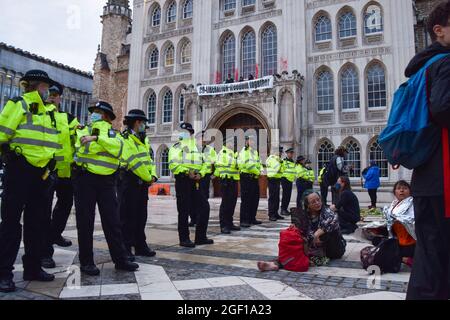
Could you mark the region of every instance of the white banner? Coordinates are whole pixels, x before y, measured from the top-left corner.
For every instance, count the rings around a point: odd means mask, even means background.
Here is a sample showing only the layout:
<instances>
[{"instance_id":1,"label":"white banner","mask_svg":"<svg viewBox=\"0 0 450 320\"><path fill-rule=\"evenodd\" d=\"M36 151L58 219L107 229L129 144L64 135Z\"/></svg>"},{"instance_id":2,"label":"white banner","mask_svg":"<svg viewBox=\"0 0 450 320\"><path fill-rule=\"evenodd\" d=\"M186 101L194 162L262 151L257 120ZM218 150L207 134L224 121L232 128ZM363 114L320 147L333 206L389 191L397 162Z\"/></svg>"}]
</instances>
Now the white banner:
<instances>
[{"instance_id":1,"label":"white banner","mask_svg":"<svg viewBox=\"0 0 450 320\"><path fill-rule=\"evenodd\" d=\"M233 93L247 92L251 92L255 90L259 90L272 89L274 84L274 78L275 77L271 76L266 77L254 80L248 81L231 83L227 84L207 85L198 86L197 91L199 96L212 96L228 94Z\"/></svg>"}]
</instances>

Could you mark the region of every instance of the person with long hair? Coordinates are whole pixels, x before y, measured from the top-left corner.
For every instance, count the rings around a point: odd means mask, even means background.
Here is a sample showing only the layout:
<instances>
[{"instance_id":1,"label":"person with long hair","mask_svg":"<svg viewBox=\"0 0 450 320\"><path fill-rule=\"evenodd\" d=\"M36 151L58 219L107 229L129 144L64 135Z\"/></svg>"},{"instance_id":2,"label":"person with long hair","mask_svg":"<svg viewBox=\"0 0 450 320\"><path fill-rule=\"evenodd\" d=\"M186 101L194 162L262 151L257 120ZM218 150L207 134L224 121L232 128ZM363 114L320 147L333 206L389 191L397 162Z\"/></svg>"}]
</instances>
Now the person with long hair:
<instances>
[{"instance_id":1,"label":"person with long hair","mask_svg":"<svg viewBox=\"0 0 450 320\"><path fill-rule=\"evenodd\" d=\"M357 228L357 222L361 221L359 201L355 194L353 193L351 188L350 179L346 176L341 176L337 181L335 188L339 193L339 199L335 205L331 205L330 208L338 214L340 227L343 234L349 234L354 233Z\"/></svg>"}]
</instances>

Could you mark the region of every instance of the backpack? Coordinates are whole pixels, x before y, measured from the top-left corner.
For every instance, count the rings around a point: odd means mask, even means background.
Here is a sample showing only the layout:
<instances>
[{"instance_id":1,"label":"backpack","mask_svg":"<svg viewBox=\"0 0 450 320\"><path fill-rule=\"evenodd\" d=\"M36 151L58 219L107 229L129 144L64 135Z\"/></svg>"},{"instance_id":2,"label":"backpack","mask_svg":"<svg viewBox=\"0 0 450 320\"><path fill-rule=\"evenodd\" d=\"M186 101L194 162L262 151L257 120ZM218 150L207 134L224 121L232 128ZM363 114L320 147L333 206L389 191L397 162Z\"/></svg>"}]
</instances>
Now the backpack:
<instances>
[{"instance_id":1,"label":"backpack","mask_svg":"<svg viewBox=\"0 0 450 320\"><path fill-rule=\"evenodd\" d=\"M400 247L397 239L392 238L381 241L377 246L369 246L362 249L360 253L360 258L362 266L366 271L370 266L374 265L379 267L382 273L398 273L401 267L402 259L400 252Z\"/></svg>"},{"instance_id":2,"label":"backpack","mask_svg":"<svg viewBox=\"0 0 450 320\"><path fill-rule=\"evenodd\" d=\"M304 251L304 241L302 237L299 229L292 224L289 228L280 232L279 251L278 262L282 265L285 270L297 272L307 272L309 268L309 259Z\"/></svg>"},{"instance_id":3,"label":"backpack","mask_svg":"<svg viewBox=\"0 0 450 320\"><path fill-rule=\"evenodd\" d=\"M400 165L409 169L413 169L418 167L426 162L436 149L440 140L441 129L431 125L429 111L429 104L427 92L427 69L434 63L448 56L448 54L438 54L432 58L415 74L395 92L392 106L387 126L380 135L379 142L389 162L393 165Z\"/></svg>"},{"instance_id":4,"label":"backpack","mask_svg":"<svg viewBox=\"0 0 450 320\"><path fill-rule=\"evenodd\" d=\"M323 174L323 182L324 180L328 186L333 185L337 182L339 173L338 170L337 166L336 161L338 157L335 154L330 160L327 165L324 173Z\"/></svg>"}]
</instances>

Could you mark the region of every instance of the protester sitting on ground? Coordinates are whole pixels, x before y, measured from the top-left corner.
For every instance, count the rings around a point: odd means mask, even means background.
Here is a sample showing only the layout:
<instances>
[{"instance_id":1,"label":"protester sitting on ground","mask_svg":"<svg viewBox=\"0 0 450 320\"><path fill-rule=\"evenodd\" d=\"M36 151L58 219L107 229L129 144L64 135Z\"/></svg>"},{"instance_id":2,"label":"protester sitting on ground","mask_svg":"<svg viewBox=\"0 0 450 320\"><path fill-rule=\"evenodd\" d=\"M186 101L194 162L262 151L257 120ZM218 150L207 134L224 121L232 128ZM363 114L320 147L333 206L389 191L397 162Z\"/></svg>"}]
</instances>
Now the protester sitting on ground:
<instances>
[{"instance_id":1,"label":"protester sitting on ground","mask_svg":"<svg viewBox=\"0 0 450 320\"><path fill-rule=\"evenodd\" d=\"M337 214L322 204L321 196L312 190L306 190L303 196L304 199L303 204L304 208L297 208L296 214L293 217L293 221L300 230L306 241L305 252L309 257L311 265L316 266L326 265L332 259L340 259L345 253L346 242L343 238L340 229ZM269 262L260 261L257 265L260 271L274 271L279 270L282 266L279 261ZM294 220L299 221L306 221L306 223L297 224Z\"/></svg>"},{"instance_id":2,"label":"protester sitting on ground","mask_svg":"<svg viewBox=\"0 0 450 320\"><path fill-rule=\"evenodd\" d=\"M411 186L405 181L401 180L396 183L393 190L395 197L395 199L389 207L385 207L384 213L387 223L387 227L390 238L396 237L399 242L401 256L404 263L412 267L412 264L416 243L415 224L413 198L411 195Z\"/></svg>"},{"instance_id":3,"label":"protester sitting on ground","mask_svg":"<svg viewBox=\"0 0 450 320\"><path fill-rule=\"evenodd\" d=\"M357 224L361 219L360 212L360 208L358 199L352 191L350 181L347 176L340 176L335 186L339 193L339 199L336 205L330 205L330 209L337 213L342 234L350 234L354 233L357 228Z\"/></svg>"}]
</instances>

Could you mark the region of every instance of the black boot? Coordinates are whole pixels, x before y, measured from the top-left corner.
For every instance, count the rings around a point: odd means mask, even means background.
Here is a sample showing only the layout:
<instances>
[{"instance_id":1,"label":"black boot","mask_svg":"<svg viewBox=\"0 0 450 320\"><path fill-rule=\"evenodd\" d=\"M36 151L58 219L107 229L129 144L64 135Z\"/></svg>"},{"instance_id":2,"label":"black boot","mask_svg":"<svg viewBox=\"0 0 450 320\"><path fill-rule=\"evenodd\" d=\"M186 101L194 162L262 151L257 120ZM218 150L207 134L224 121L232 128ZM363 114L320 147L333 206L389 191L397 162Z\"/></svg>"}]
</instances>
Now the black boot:
<instances>
[{"instance_id":1,"label":"black boot","mask_svg":"<svg viewBox=\"0 0 450 320\"><path fill-rule=\"evenodd\" d=\"M54 260L50 257L51 258L42 258L41 261L41 266L44 268L48 269L52 269L56 267L56 264Z\"/></svg>"},{"instance_id":2,"label":"black boot","mask_svg":"<svg viewBox=\"0 0 450 320\"><path fill-rule=\"evenodd\" d=\"M186 241L184 241L180 242L180 246L190 248L194 248L195 246L195 244L190 240Z\"/></svg>"},{"instance_id":3,"label":"black boot","mask_svg":"<svg viewBox=\"0 0 450 320\"><path fill-rule=\"evenodd\" d=\"M150 257L154 257L156 254L156 252L152 250L147 246L143 246L141 247L136 247L135 250L135 255L137 256Z\"/></svg>"},{"instance_id":4,"label":"black boot","mask_svg":"<svg viewBox=\"0 0 450 320\"><path fill-rule=\"evenodd\" d=\"M118 262L120 263L115 264L115 269L118 270L132 272L137 271L135 270L139 269L139 265L138 264L125 260L127 261Z\"/></svg>"},{"instance_id":5,"label":"black boot","mask_svg":"<svg viewBox=\"0 0 450 320\"><path fill-rule=\"evenodd\" d=\"M212 239L204 238L206 239L197 240L195 241L195 245L210 245L214 244L214 241Z\"/></svg>"},{"instance_id":6,"label":"black boot","mask_svg":"<svg viewBox=\"0 0 450 320\"><path fill-rule=\"evenodd\" d=\"M72 242L69 240L64 238L64 237L61 236L57 238L52 242L55 244L60 247L68 247L72 246Z\"/></svg>"},{"instance_id":7,"label":"black boot","mask_svg":"<svg viewBox=\"0 0 450 320\"><path fill-rule=\"evenodd\" d=\"M23 279L26 281L32 281L49 282L53 281L55 278L56 277L52 274L50 274L41 269L40 270L32 272L24 271L23 275Z\"/></svg>"},{"instance_id":8,"label":"black boot","mask_svg":"<svg viewBox=\"0 0 450 320\"><path fill-rule=\"evenodd\" d=\"M100 270L94 265L88 265L84 266L81 266L80 268L81 272L87 275L92 276L96 276L100 275Z\"/></svg>"}]
</instances>

